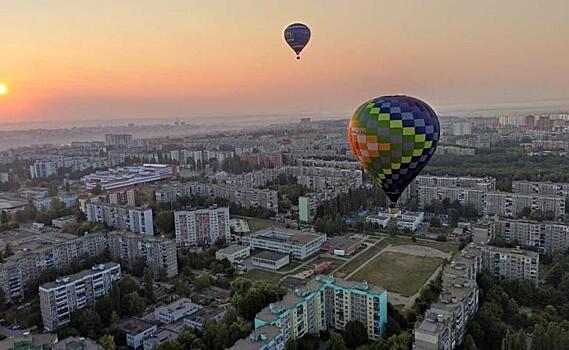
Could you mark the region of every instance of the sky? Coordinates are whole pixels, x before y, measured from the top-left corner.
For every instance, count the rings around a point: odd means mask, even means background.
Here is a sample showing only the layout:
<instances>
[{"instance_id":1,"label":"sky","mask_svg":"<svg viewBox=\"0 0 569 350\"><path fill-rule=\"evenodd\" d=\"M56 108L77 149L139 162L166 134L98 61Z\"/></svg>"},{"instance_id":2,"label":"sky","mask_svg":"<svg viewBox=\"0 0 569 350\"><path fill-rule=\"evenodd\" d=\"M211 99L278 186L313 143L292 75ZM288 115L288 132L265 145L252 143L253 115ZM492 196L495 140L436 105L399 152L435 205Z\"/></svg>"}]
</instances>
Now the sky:
<instances>
[{"instance_id":1,"label":"sky","mask_svg":"<svg viewBox=\"0 0 569 350\"><path fill-rule=\"evenodd\" d=\"M350 113L366 100L386 94L404 94L416 96L428 102L438 111L450 111L455 106L483 106L501 103L525 103L553 101L569 106L569 0L499 0L406 0L398 1L376 0L226 0L163 0L0 0L0 82L8 85L9 93L0 97L0 123L24 123L34 121L56 121L109 120L136 118L171 118L275 114ZM283 38L283 29L292 22L304 22L312 29L312 37L299 62Z\"/></svg>"}]
</instances>

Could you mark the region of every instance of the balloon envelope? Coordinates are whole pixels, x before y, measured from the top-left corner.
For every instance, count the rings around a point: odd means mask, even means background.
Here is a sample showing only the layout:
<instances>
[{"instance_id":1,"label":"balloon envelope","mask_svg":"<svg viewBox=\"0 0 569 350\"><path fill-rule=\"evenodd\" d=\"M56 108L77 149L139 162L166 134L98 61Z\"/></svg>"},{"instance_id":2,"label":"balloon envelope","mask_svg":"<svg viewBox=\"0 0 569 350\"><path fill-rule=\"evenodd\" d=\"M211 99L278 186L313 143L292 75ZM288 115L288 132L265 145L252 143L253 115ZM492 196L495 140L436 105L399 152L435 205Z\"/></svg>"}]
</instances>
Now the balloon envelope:
<instances>
[{"instance_id":1,"label":"balloon envelope","mask_svg":"<svg viewBox=\"0 0 569 350\"><path fill-rule=\"evenodd\" d=\"M348 130L348 136L351 149L362 166L375 180L393 202L397 201L405 189L428 163L435 151L440 137L440 127L438 117L431 107L421 100L406 96L384 96L366 102L355 111L349 123Z\"/></svg>"},{"instance_id":2,"label":"balloon envelope","mask_svg":"<svg viewBox=\"0 0 569 350\"><path fill-rule=\"evenodd\" d=\"M297 54L297 58L299 58L299 55L309 41L311 36L311 32L309 28L305 25L301 23L295 23L290 25L285 29L284 34L285 39L288 44L293 50Z\"/></svg>"}]
</instances>

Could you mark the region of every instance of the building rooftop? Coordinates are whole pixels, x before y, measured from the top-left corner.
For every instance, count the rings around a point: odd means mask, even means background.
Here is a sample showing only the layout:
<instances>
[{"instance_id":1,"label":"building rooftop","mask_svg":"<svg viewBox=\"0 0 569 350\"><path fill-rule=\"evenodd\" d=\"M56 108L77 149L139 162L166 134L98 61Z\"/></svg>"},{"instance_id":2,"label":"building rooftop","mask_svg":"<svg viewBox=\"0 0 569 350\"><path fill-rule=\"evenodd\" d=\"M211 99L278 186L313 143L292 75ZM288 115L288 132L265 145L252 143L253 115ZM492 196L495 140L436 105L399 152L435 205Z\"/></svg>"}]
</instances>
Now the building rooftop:
<instances>
[{"instance_id":1,"label":"building rooftop","mask_svg":"<svg viewBox=\"0 0 569 350\"><path fill-rule=\"evenodd\" d=\"M40 286L41 289L49 289L74 282L92 274L112 268L116 267L120 267L120 264L112 262L100 264L94 266L90 269L87 269L71 275L64 276L59 278L53 282L49 282L45 283Z\"/></svg>"},{"instance_id":2,"label":"building rooftop","mask_svg":"<svg viewBox=\"0 0 569 350\"><path fill-rule=\"evenodd\" d=\"M493 252L505 253L512 254L523 255L527 257L535 258L539 258L539 253L534 251L521 249L519 247L513 248L499 247L487 245L486 248Z\"/></svg>"},{"instance_id":3,"label":"building rooftop","mask_svg":"<svg viewBox=\"0 0 569 350\"><path fill-rule=\"evenodd\" d=\"M102 349L96 342L88 338L76 337L68 337L55 343L57 344L52 345L52 350L97 350Z\"/></svg>"},{"instance_id":4,"label":"building rooftop","mask_svg":"<svg viewBox=\"0 0 569 350\"><path fill-rule=\"evenodd\" d=\"M255 253L253 256L258 258L267 260L276 261L281 259L286 256L288 255L286 254L269 251L262 250Z\"/></svg>"},{"instance_id":5,"label":"building rooftop","mask_svg":"<svg viewBox=\"0 0 569 350\"><path fill-rule=\"evenodd\" d=\"M8 338L4 340L0 341L0 350L9 350L7 349L16 350L46 350L50 349L57 341L57 334L46 333L48 334L37 334L19 337Z\"/></svg>"},{"instance_id":6,"label":"building rooftop","mask_svg":"<svg viewBox=\"0 0 569 350\"><path fill-rule=\"evenodd\" d=\"M307 232L296 230L287 229L279 227L270 227L263 229L259 230L251 234L250 237L272 241L277 242L304 245L318 239L326 236L321 233L315 233Z\"/></svg>"},{"instance_id":7,"label":"building rooftop","mask_svg":"<svg viewBox=\"0 0 569 350\"><path fill-rule=\"evenodd\" d=\"M360 242L360 239L345 237L340 236L338 237L333 237L329 239L324 243L323 248L328 247L332 248L330 249L347 250L356 245Z\"/></svg>"},{"instance_id":8,"label":"building rooftop","mask_svg":"<svg viewBox=\"0 0 569 350\"><path fill-rule=\"evenodd\" d=\"M120 323L120 328L124 333L129 334L138 334L148 329L157 326L150 322L141 319L130 317L124 321Z\"/></svg>"},{"instance_id":9,"label":"building rooftop","mask_svg":"<svg viewBox=\"0 0 569 350\"><path fill-rule=\"evenodd\" d=\"M223 248L217 251L221 254L225 254L230 255L241 251L245 249L250 249L248 248L250 247L241 245L234 244L224 248Z\"/></svg>"},{"instance_id":10,"label":"building rooftop","mask_svg":"<svg viewBox=\"0 0 569 350\"><path fill-rule=\"evenodd\" d=\"M274 326L265 325L253 331L247 338L238 340L232 348L231 346L231 350L256 350L262 347L261 346L269 343L276 337L280 334L280 329Z\"/></svg>"},{"instance_id":11,"label":"building rooftop","mask_svg":"<svg viewBox=\"0 0 569 350\"><path fill-rule=\"evenodd\" d=\"M172 313L190 309L196 309L196 311L202 307L201 305L194 303L188 298L181 298L167 305L161 306L156 308L154 312L163 313Z\"/></svg>"},{"instance_id":12,"label":"building rooftop","mask_svg":"<svg viewBox=\"0 0 569 350\"><path fill-rule=\"evenodd\" d=\"M156 347L160 344L167 341L175 339L179 336L179 333L168 328L159 328L156 333L145 338L144 337L144 342L148 342L153 343Z\"/></svg>"}]
</instances>

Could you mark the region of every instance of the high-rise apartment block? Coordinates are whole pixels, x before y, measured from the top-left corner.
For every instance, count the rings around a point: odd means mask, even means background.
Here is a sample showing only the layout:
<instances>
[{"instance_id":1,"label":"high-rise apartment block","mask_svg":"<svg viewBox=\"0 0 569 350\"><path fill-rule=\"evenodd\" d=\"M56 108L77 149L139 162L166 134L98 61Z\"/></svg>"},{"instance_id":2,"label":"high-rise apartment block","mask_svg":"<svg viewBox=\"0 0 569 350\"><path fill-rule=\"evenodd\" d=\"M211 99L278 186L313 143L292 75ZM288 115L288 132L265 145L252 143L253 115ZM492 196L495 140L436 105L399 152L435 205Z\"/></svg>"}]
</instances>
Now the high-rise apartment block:
<instances>
[{"instance_id":1,"label":"high-rise apartment block","mask_svg":"<svg viewBox=\"0 0 569 350\"><path fill-rule=\"evenodd\" d=\"M493 222L491 231L493 238L508 244L516 244L526 248L537 248L540 253L547 254L551 254L557 252L563 252L569 249L569 225L555 222L545 222L518 220L498 219Z\"/></svg>"},{"instance_id":2,"label":"high-rise apartment block","mask_svg":"<svg viewBox=\"0 0 569 350\"><path fill-rule=\"evenodd\" d=\"M152 209L131 207L102 203L91 203L93 202L85 204L85 210L88 222L99 222L104 223L108 226L120 230L127 230L135 233L153 236L154 233Z\"/></svg>"},{"instance_id":3,"label":"high-rise apartment block","mask_svg":"<svg viewBox=\"0 0 569 350\"><path fill-rule=\"evenodd\" d=\"M537 284L539 277L539 254L536 252L514 248L504 248L489 246L482 248L483 266L492 276L497 278L514 279L527 279Z\"/></svg>"},{"instance_id":4,"label":"high-rise apartment block","mask_svg":"<svg viewBox=\"0 0 569 350\"><path fill-rule=\"evenodd\" d=\"M40 306L44 327L46 331L53 331L66 324L71 321L71 314L75 311L94 304L99 299L108 293L114 283L122 278L120 264L113 263L109 263L94 266L92 269L82 271L76 274L58 278L55 282L45 283L39 287Z\"/></svg>"},{"instance_id":5,"label":"high-rise apartment block","mask_svg":"<svg viewBox=\"0 0 569 350\"><path fill-rule=\"evenodd\" d=\"M108 234L108 243L111 256L126 266L132 268L137 258L142 258L153 273L154 278L157 279L161 276L169 278L176 276L178 272L176 249L176 243L172 240L155 237L143 236L130 233L120 233L112 232Z\"/></svg>"},{"instance_id":6,"label":"high-rise apartment block","mask_svg":"<svg viewBox=\"0 0 569 350\"><path fill-rule=\"evenodd\" d=\"M29 166L30 172L30 176L32 179L41 178L45 178L51 176L57 175L57 163L52 161L38 161L33 164Z\"/></svg>"},{"instance_id":7,"label":"high-rise apartment block","mask_svg":"<svg viewBox=\"0 0 569 350\"><path fill-rule=\"evenodd\" d=\"M444 268L442 275L442 290L438 301L432 305L416 323L414 332L415 336L414 349L419 350L449 350L456 349L462 342L466 333L468 321L475 315L479 306L479 293L476 278L482 267L482 256L481 249L473 244L471 244L455 255L452 262Z\"/></svg>"},{"instance_id":8,"label":"high-rise apartment block","mask_svg":"<svg viewBox=\"0 0 569 350\"><path fill-rule=\"evenodd\" d=\"M221 240L230 241L229 209L226 207L212 207L207 209L175 211L175 221L176 243L180 246L190 247L191 246L203 246L212 245Z\"/></svg>"},{"instance_id":9,"label":"high-rise apartment block","mask_svg":"<svg viewBox=\"0 0 569 350\"><path fill-rule=\"evenodd\" d=\"M387 291L383 288L362 283L346 281L329 276L320 275L310 281L306 285L286 295L282 301L269 305L258 313L255 318L255 330L251 337L239 341L230 349L283 349L287 341L300 338L307 334L317 334L328 329L343 330L349 321L359 321L364 325L369 339L377 339L381 337L387 325Z\"/></svg>"}]
</instances>

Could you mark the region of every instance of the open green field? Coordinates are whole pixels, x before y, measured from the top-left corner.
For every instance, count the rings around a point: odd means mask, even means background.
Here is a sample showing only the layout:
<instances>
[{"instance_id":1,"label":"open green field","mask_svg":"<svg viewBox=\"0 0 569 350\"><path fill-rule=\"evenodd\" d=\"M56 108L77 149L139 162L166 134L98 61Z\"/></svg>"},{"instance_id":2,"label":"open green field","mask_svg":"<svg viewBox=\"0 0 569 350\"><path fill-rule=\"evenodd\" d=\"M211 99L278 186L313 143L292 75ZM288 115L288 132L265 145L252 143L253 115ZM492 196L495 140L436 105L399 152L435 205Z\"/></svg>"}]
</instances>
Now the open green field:
<instances>
[{"instance_id":1,"label":"open green field","mask_svg":"<svg viewBox=\"0 0 569 350\"><path fill-rule=\"evenodd\" d=\"M396 237L385 237L388 243L392 245L416 245L429 247L437 249L441 251L449 253L455 253L458 249L458 244L453 242L442 242L431 240L421 239L417 239L414 243L411 238L398 236Z\"/></svg>"},{"instance_id":2,"label":"open green field","mask_svg":"<svg viewBox=\"0 0 569 350\"><path fill-rule=\"evenodd\" d=\"M289 264L285 266L278 270L280 272L288 272L296 268L301 265L301 262L295 260L291 260Z\"/></svg>"},{"instance_id":3,"label":"open green field","mask_svg":"<svg viewBox=\"0 0 569 350\"><path fill-rule=\"evenodd\" d=\"M360 251L351 261L336 272L338 273L347 275L367 261L371 259L375 255L385 248L389 243L384 239L373 246L364 251Z\"/></svg>"},{"instance_id":4,"label":"open green field","mask_svg":"<svg viewBox=\"0 0 569 350\"><path fill-rule=\"evenodd\" d=\"M360 281L367 280L369 283L384 287L390 292L395 292L407 296L412 296L423 286L436 269L441 263L441 259L436 258L416 256L391 252L384 252L352 276L350 280Z\"/></svg>"},{"instance_id":5,"label":"open green field","mask_svg":"<svg viewBox=\"0 0 569 350\"><path fill-rule=\"evenodd\" d=\"M239 216L235 216L235 217L247 220L251 232L254 232L258 230L273 226L282 226L282 224L278 222L269 220L250 217Z\"/></svg>"},{"instance_id":6,"label":"open green field","mask_svg":"<svg viewBox=\"0 0 569 350\"><path fill-rule=\"evenodd\" d=\"M261 280L266 280L278 283L280 280L284 275L268 271L255 269L256 270L251 270L246 272L243 276L244 277L250 279L254 281Z\"/></svg>"}]
</instances>

